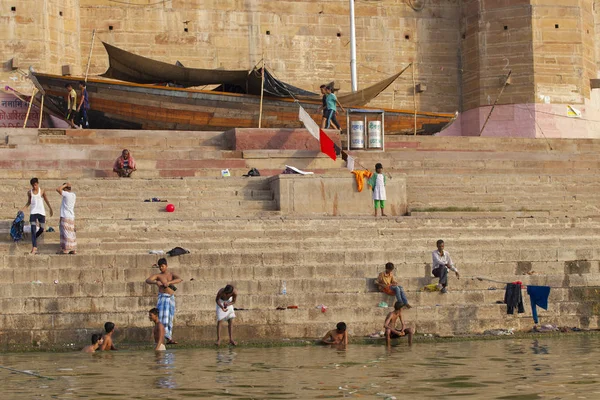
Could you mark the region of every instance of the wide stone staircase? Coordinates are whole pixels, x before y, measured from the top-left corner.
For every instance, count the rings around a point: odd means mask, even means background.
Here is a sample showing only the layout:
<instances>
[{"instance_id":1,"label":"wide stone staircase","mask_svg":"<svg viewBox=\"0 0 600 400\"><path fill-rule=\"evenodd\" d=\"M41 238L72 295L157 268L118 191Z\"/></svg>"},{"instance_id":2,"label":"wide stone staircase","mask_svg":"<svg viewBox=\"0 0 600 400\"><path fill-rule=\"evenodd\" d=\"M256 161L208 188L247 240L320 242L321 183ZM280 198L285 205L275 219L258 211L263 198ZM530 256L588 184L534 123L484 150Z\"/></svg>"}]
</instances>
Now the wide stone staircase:
<instances>
[{"instance_id":1,"label":"wide stone staircase","mask_svg":"<svg viewBox=\"0 0 600 400\"><path fill-rule=\"evenodd\" d=\"M527 330L533 326L528 298L523 290L526 313L508 316L503 303L505 282L552 286L548 311L539 310L540 323L583 328L598 328L600 289L600 222L593 190L600 182L595 173L578 174L583 161L574 163L578 168L547 171L534 150L530 156L539 167L531 173L506 169L483 173L472 163L464 173L451 169L451 150L410 150L391 147L386 153L354 153L362 164L381 159L390 174L407 173L409 206L413 215L395 218L308 216L286 216L277 210L267 178L219 178L221 165L187 169L194 173L182 179L138 176L132 179L94 178L73 166L62 170L59 159L40 178L56 213L47 223L58 231L60 199L54 188L69 178L78 197L76 209L78 255L57 255L59 232L46 232L41 240L40 255L29 256L29 240L14 244L7 235L16 211L25 204L31 170L19 170L19 179L8 179L17 168L3 163L0 191L0 268L5 285L0 285L0 349L61 347L68 343L83 343L109 319L118 325L117 342L139 342L151 338L147 310L156 304L156 288L144 283L159 256L148 252L182 246L192 253L168 258L169 268L185 280L178 287L174 336L183 343L214 339L216 290L231 282L239 291L236 331L241 339L266 340L318 337L341 320L346 322L352 335L360 337L381 329L388 308L377 306L383 301L392 306L394 299L376 291L372 281L388 261L395 263L397 279L405 289L413 307L403 318L419 332L449 335L504 328ZM441 237L461 272L461 279L451 276L449 294L422 292L423 286L435 281L430 275L431 253ZM38 154L52 156L54 147L13 143L0 150L21 155L21 168L38 159ZM306 158L306 152L296 159L290 151L255 151L253 160L267 160L273 170ZM423 161L438 157L448 164L435 173L425 174L423 167L394 166L417 153ZM159 162L160 151L179 151L146 144L143 149L129 146L139 162ZM90 153L102 144L70 144L69 151ZM572 144L561 150L562 158L579 158L578 147ZM339 162L322 171L327 174L348 174ZM143 201L155 197L174 203L174 213L164 212L165 203ZM418 146L434 146L433 138L416 138ZM502 201L486 201L488 192L493 190ZM475 142L473 152L492 153ZM222 153L213 160L228 162L227 153ZM44 153L30 153L26 146L33 146ZM441 137L452 146L466 146ZM526 147L515 140L513 148ZM291 305L298 309L276 310ZM328 306L324 314L317 305ZM284 281L288 294L281 294Z\"/></svg>"}]
</instances>

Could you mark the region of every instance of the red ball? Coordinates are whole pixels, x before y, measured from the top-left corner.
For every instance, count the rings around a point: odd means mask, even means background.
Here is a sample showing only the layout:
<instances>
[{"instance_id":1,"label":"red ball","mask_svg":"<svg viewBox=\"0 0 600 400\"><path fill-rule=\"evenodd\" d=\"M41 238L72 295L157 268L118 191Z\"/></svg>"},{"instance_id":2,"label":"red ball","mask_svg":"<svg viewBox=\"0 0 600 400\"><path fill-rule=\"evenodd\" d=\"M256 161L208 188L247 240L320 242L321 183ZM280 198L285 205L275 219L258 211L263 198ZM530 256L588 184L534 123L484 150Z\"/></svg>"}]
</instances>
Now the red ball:
<instances>
[{"instance_id":1,"label":"red ball","mask_svg":"<svg viewBox=\"0 0 600 400\"><path fill-rule=\"evenodd\" d=\"M174 212L175 208L176 207L172 204L168 204L166 207L166 211L169 212Z\"/></svg>"}]
</instances>

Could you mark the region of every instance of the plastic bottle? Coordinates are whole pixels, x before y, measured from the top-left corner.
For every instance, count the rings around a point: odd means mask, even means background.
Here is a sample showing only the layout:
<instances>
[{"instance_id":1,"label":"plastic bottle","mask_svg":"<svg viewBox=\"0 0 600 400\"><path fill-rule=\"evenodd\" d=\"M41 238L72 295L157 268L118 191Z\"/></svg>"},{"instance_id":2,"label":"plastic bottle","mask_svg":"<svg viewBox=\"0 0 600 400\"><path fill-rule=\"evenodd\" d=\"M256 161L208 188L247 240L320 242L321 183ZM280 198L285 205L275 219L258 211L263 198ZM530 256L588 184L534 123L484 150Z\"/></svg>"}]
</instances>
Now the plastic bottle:
<instances>
[{"instance_id":1,"label":"plastic bottle","mask_svg":"<svg viewBox=\"0 0 600 400\"><path fill-rule=\"evenodd\" d=\"M286 295L287 294L286 281L282 281L281 289L281 293L282 295Z\"/></svg>"}]
</instances>

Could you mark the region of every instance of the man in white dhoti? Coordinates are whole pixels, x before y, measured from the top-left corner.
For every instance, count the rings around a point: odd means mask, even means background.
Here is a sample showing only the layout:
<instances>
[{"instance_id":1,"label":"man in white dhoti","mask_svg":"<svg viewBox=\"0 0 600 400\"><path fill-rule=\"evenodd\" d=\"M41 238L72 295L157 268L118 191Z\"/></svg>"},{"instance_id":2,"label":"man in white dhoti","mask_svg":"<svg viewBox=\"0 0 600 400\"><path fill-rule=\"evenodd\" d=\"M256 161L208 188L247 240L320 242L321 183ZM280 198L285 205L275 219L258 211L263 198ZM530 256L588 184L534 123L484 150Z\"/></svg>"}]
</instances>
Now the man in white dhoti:
<instances>
[{"instance_id":1,"label":"man in white dhoti","mask_svg":"<svg viewBox=\"0 0 600 400\"><path fill-rule=\"evenodd\" d=\"M238 344L233 340L233 320L235 317L234 307L233 305L237 298L237 292L232 285L227 285L219 290L216 296L217 329L217 340L215 344L219 347L221 339L220 329L222 321L228 321L229 344L234 345Z\"/></svg>"},{"instance_id":2,"label":"man in white dhoti","mask_svg":"<svg viewBox=\"0 0 600 400\"><path fill-rule=\"evenodd\" d=\"M77 248L75 224L75 217L74 210L76 199L75 193L72 193L72 188L70 183L66 182L55 190L62 196L62 200L60 212L60 221L59 225L60 237L60 249L56 254L76 254Z\"/></svg>"}]
</instances>

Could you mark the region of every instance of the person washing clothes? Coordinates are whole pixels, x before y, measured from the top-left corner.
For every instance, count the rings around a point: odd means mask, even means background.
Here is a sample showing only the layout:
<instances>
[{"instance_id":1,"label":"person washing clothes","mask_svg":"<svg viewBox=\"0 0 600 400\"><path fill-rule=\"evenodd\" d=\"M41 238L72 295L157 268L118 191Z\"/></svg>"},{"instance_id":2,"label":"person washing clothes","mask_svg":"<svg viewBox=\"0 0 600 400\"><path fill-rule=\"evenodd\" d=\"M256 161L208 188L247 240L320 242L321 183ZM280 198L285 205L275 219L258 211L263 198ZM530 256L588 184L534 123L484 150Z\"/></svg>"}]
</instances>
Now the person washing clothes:
<instances>
[{"instance_id":1,"label":"person washing clothes","mask_svg":"<svg viewBox=\"0 0 600 400\"><path fill-rule=\"evenodd\" d=\"M386 191L385 187L386 183L386 178L383 172L383 168L381 163L377 163L375 167L376 171L368 180L368 184L371 188L372 192L372 197L374 201L374 216L377 217L377 211L380 207L382 217L388 216L384 213L384 209L386 198Z\"/></svg>"}]
</instances>

